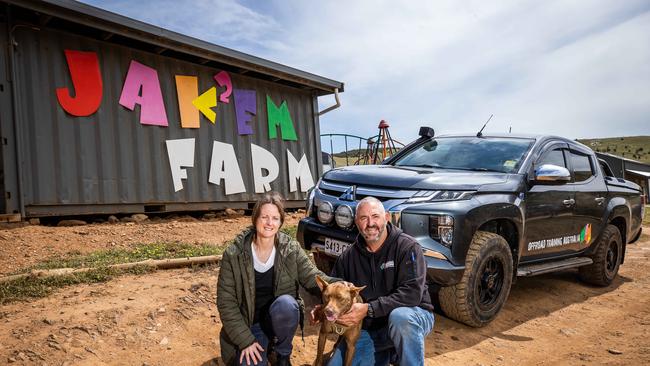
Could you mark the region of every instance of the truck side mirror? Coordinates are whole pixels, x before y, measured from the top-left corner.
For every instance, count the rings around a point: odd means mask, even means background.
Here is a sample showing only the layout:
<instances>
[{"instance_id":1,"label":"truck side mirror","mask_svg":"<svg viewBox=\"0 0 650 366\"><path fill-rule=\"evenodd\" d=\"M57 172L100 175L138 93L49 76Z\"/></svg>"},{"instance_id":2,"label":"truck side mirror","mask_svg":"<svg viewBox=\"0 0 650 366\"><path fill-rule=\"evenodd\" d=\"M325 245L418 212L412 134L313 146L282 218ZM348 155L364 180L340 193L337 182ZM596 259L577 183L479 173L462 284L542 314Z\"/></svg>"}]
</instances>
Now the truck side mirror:
<instances>
[{"instance_id":1,"label":"truck side mirror","mask_svg":"<svg viewBox=\"0 0 650 366\"><path fill-rule=\"evenodd\" d=\"M544 164L537 167L534 172L534 181L541 183L554 183L561 184L571 181L571 176L569 170L564 167L559 166L551 164Z\"/></svg>"}]
</instances>

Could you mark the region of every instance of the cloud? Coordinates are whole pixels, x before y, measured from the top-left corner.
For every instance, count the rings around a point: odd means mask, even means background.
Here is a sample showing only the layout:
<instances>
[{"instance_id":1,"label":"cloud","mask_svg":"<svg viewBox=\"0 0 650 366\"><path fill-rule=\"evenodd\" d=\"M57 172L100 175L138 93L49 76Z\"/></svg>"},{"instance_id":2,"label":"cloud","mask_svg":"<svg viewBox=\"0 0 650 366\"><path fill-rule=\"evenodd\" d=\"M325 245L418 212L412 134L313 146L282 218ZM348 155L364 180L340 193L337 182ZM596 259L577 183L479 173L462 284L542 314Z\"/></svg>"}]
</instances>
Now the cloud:
<instances>
[{"instance_id":1,"label":"cloud","mask_svg":"<svg viewBox=\"0 0 650 366\"><path fill-rule=\"evenodd\" d=\"M184 1L168 0L145 1L117 0L110 1L88 0L85 3L95 6L154 25L226 47L249 53L263 51L267 48L282 49L276 38L283 28L271 17L260 13L233 0L221 0L217 1L205 0Z\"/></svg>"},{"instance_id":2,"label":"cloud","mask_svg":"<svg viewBox=\"0 0 650 366\"><path fill-rule=\"evenodd\" d=\"M393 122L393 136L414 138L420 122L428 122L441 132L455 133L476 131L493 112L495 116L487 131L506 132L511 125L516 132L550 133L572 137L644 133L640 114L634 112L648 97L649 42L645 9L633 2L615 9L609 4L552 2L523 4L519 2L486 8L480 3L469 3L464 7L448 6L437 2L428 8L410 9L394 9L383 5L359 18L360 9L347 9L327 33L325 40L314 39L318 51L304 43L291 45L297 49L312 49L314 53L304 52L305 60L295 60L299 65L314 57L316 69L334 69L333 74L346 82L343 111L333 112L322 119L321 130L341 132L356 121L367 131L383 117ZM607 75L609 87L595 87ZM623 106L629 106L627 113L620 113ZM305 40L314 37L304 31ZM317 52L330 57L315 57ZM650 106L646 101L644 109L647 113Z\"/></svg>"},{"instance_id":3,"label":"cloud","mask_svg":"<svg viewBox=\"0 0 650 366\"><path fill-rule=\"evenodd\" d=\"M570 138L648 134L650 121L650 3L644 0L619 2L603 1L443 1L427 2L397 1L337 1L315 2L275 0L263 2L203 1L194 2L162 2L92 1L114 11L218 44L344 82L347 90L341 95L343 106L321 117L321 133L347 133L364 136L376 133L379 120L388 119L394 137L404 141L413 140L421 123L430 125L440 133L476 132L491 114L495 114L486 132L506 132L511 125L514 131L560 135ZM331 104L334 98L324 97L319 100L322 109Z\"/></svg>"}]
</instances>

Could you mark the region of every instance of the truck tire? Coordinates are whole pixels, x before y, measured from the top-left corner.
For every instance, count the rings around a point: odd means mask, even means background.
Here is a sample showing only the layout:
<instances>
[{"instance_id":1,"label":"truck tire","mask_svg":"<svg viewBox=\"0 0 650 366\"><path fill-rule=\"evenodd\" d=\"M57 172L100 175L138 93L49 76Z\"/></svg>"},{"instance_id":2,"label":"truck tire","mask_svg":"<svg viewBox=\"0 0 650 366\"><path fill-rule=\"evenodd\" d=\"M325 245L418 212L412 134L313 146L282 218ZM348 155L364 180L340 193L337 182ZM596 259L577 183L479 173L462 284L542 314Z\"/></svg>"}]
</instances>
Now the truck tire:
<instances>
[{"instance_id":1,"label":"truck tire","mask_svg":"<svg viewBox=\"0 0 650 366\"><path fill-rule=\"evenodd\" d=\"M609 224L603 232L600 238L595 251L592 257L593 264L579 268L579 273L582 280L588 283L599 286L607 286L612 283L617 274L622 258L622 240L620 232L616 226Z\"/></svg>"},{"instance_id":2,"label":"truck tire","mask_svg":"<svg viewBox=\"0 0 650 366\"><path fill-rule=\"evenodd\" d=\"M455 285L441 288L439 294L439 302L444 313L453 319L473 327L482 327L494 319L502 307L508 297L513 277L513 264L512 255L508 244L504 238L494 233L481 231L477 231L472 240L466 257L465 268L461 281Z\"/></svg>"}]
</instances>

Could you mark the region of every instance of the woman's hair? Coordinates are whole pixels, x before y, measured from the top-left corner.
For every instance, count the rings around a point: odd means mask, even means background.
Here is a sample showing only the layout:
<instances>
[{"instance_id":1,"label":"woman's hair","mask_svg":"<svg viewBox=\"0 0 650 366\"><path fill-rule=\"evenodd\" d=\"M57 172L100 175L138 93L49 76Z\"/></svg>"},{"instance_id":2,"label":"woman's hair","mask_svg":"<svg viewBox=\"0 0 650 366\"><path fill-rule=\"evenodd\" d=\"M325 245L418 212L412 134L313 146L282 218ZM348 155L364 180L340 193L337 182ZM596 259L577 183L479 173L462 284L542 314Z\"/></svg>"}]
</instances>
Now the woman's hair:
<instances>
[{"instance_id":1,"label":"woman's hair","mask_svg":"<svg viewBox=\"0 0 650 366\"><path fill-rule=\"evenodd\" d=\"M261 209L263 205L268 204L272 204L276 206L280 214L280 218L281 222L280 227L284 222L285 217L284 206L284 199L279 192L271 191L272 192L265 193L263 197L258 200L253 208L252 213L252 223L254 227L261 213Z\"/></svg>"}]
</instances>

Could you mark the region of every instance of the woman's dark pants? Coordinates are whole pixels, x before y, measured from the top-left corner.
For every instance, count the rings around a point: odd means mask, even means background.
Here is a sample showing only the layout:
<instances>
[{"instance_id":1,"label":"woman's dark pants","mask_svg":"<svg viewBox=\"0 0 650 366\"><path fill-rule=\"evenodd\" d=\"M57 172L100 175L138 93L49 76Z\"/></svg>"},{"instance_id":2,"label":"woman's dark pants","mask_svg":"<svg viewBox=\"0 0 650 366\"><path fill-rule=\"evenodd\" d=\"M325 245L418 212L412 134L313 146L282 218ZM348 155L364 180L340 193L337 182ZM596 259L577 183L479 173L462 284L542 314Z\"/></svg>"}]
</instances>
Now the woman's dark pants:
<instances>
[{"instance_id":1,"label":"woman's dark pants","mask_svg":"<svg viewBox=\"0 0 650 366\"><path fill-rule=\"evenodd\" d=\"M292 343L293 338L299 323L300 313L299 306L295 298L290 295L282 295L275 300L270 306L268 314L265 314L259 322L252 325L251 330L257 341L261 345L264 350L262 354L262 363L258 362L257 366L268 366L268 349L270 344L270 340L275 340L273 348L278 357L286 357L290 356L293 348ZM247 365L245 357L241 365ZM241 353L237 352L237 362Z\"/></svg>"}]
</instances>

